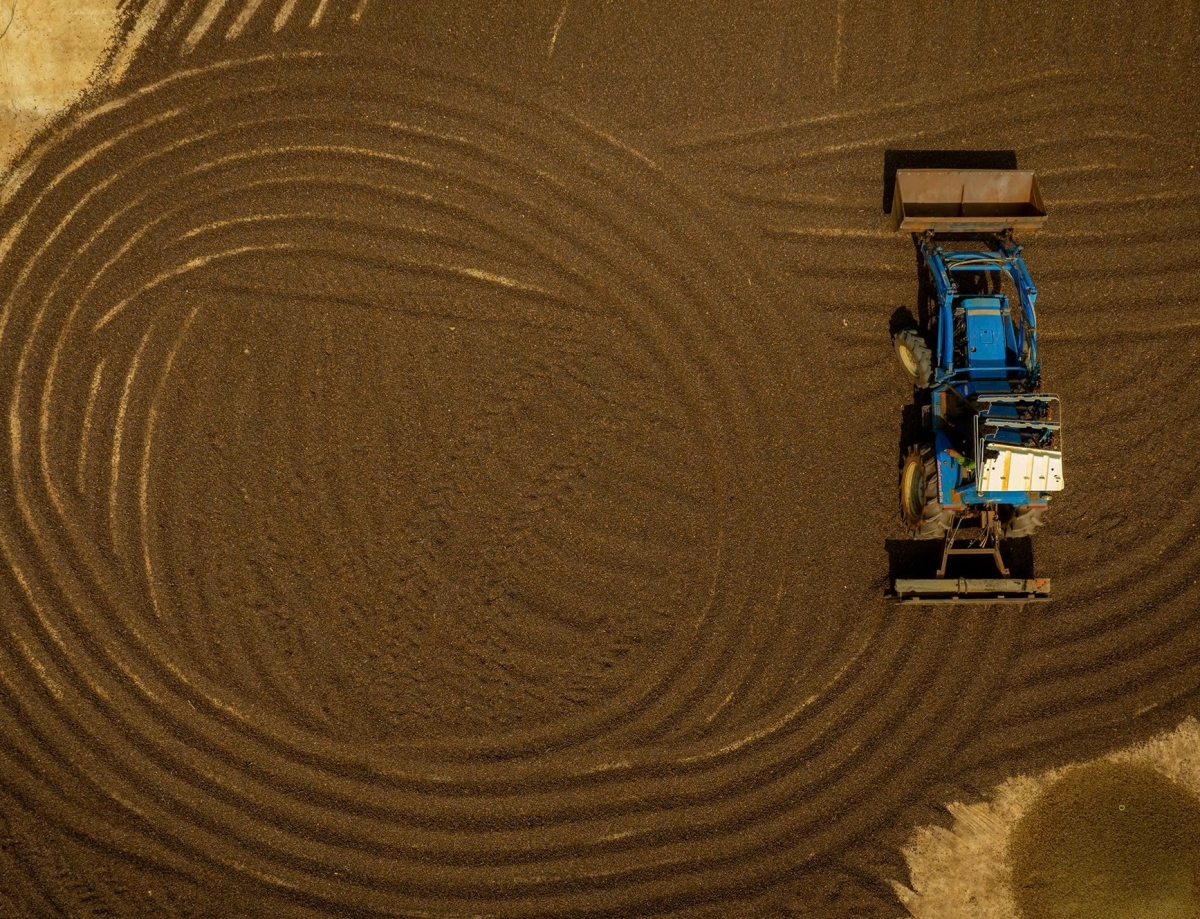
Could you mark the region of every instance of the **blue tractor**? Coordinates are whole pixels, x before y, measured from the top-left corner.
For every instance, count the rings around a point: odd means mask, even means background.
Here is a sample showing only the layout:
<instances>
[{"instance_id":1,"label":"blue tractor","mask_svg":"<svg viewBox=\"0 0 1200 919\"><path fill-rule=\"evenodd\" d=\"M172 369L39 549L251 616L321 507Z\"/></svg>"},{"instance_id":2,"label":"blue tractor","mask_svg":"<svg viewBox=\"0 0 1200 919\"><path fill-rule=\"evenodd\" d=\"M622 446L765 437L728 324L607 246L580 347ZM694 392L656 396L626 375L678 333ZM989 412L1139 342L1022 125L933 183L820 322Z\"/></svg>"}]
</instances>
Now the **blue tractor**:
<instances>
[{"instance_id":1,"label":"blue tractor","mask_svg":"<svg viewBox=\"0 0 1200 919\"><path fill-rule=\"evenodd\" d=\"M1046 218L1036 180L1030 172L983 170L899 170L893 198L894 227L913 233L930 308L923 328L903 328L894 335L895 352L922 400L923 437L907 448L900 471L900 506L903 523L915 539L943 540L942 562L934 577L895 579L891 595L904 603L1025 602L1049 598L1050 579L1011 576L1001 552L1001 540L1028 537L1041 526L1052 494L1063 488L1059 397L1042 392L1035 308L1037 292L1012 233L1019 228L1037 228ZM953 556L989 556L997 568L996 577L947 576Z\"/></svg>"}]
</instances>

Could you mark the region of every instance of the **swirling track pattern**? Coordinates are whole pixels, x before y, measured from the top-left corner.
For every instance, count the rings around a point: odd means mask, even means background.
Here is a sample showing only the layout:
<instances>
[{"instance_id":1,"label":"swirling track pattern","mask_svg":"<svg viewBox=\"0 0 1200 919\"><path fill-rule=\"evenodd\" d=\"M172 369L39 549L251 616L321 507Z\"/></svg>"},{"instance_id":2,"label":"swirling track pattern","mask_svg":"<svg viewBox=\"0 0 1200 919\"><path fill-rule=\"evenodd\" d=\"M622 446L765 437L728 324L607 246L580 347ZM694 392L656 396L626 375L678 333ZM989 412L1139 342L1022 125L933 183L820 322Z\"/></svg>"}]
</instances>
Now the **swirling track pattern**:
<instances>
[{"instance_id":1,"label":"swirling track pattern","mask_svg":"<svg viewBox=\"0 0 1200 919\"><path fill-rule=\"evenodd\" d=\"M1073 743L1196 695L1198 504L1190 455L1197 385L1188 362L1163 357L1193 347L1199 274L1185 256L1197 234L1196 179L1146 167L1148 146L1169 162L1187 145L1116 96L1063 93L1093 63L1083 54L946 96L917 90L747 132L667 137L650 157L523 90L349 54L302 50L323 35L364 35L377 5L345 0L149 0L111 68L118 77L145 51L116 97L67 121L27 157L5 190L0 248L0 369L10 440L0 464L0 550L20 598L0 641L0 719L7 807L0 835L20 899L50 916L77 898L63 860L10 858L44 825L76 849L144 866L157 880L137 901L157 915L163 881L274 897L271 915L653 915L783 892L801 870L835 916L861 907L846 877L876 885L899 870L879 839L942 785L1087 748ZM1017 610L908 615L878 601L879 538L894 502L892 417L900 389L882 373L882 313L912 297L911 250L876 220L880 152L906 147L1016 147L1043 179L1054 218L1028 254L1040 284L1047 373L1068 405L1074 483L1037 548L1063 599L1048 617ZM555 5L537 44L537 67L569 67L583 12ZM874 71L848 7L828 60L846 93ZM916 71L955 29L910 33L901 67ZM100 909L127 907L136 897L118 882L89 888ZM1163 440L1149 403L1175 401L1176 439ZM705 187L716 206L706 211L659 167ZM734 221L755 231L745 246L730 241ZM1110 508L1159 507L1159 520ZM263 43L273 55L229 62ZM1151 290L1156 309L1129 325Z\"/></svg>"},{"instance_id":2,"label":"swirling track pattern","mask_svg":"<svg viewBox=\"0 0 1200 919\"><path fill-rule=\"evenodd\" d=\"M5 622L3 730L20 770L14 793L48 820L90 842L199 881L231 872L306 906L368 913L645 914L770 885L871 824L861 789L925 773L963 727L951 713L989 691L998 674L966 663L982 647L1005 659L1012 621L925 623L873 613L834 627L797 611L796 580L826 567L815 547L829 498L810 501L815 519L796 523L795 401L780 394L766 311L715 229L646 160L575 121L474 83L305 54L202 67L154 84L63 128L8 202L0 365L8 383L10 437L0 543L25 595L27 614ZM959 660L954 694L929 694L935 675Z\"/></svg>"}]
</instances>

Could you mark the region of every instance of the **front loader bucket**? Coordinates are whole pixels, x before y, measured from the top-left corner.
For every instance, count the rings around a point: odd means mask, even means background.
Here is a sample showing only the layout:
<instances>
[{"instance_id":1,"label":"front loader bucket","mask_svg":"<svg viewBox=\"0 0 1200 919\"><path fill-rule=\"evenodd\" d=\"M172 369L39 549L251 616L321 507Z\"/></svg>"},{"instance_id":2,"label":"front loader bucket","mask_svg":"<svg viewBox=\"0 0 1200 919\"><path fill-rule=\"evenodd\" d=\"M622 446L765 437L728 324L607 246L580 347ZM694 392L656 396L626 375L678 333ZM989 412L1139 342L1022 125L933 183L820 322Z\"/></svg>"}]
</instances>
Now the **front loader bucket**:
<instances>
[{"instance_id":1,"label":"front loader bucket","mask_svg":"<svg viewBox=\"0 0 1200 919\"><path fill-rule=\"evenodd\" d=\"M902 169L896 172L892 209L893 229L909 232L1001 232L1008 229L1035 230L1041 227L1047 216L1033 171L1004 170Z\"/></svg>"},{"instance_id":2,"label":"front loader bucket","mask_svg":"<svg viewBox=\"0 0 1200 919\"><path fill-rule=\"evenodd\" d=\"M1051 579L990 578L929 578L925 579L896 579L893 583L893 598L902 603L913 604L954 604L977 603L991 604L1036 602L1049 600Z\"/></svg>"}]
</instances>

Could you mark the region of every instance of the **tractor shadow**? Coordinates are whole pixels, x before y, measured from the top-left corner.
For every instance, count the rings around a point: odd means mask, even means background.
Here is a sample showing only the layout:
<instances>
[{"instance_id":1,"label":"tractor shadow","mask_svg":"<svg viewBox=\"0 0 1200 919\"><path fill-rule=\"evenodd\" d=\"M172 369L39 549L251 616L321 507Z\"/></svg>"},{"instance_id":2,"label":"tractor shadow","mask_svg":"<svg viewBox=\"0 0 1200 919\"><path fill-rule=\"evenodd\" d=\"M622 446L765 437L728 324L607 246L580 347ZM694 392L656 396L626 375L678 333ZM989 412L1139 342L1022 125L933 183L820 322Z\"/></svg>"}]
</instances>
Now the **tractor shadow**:
<instances>
[{"instance_id":1,"label":"tractor shadow","mask_svg":"<svg viewBox=\"0 0 1200 919\"><path fill-rule=\"evenodd\" d=\"M897 473L903 468L905 458L910 448L925 442L932 442L932 437L925 425L923 419L923 408L929 404L928 393L922 393L914 389L914 398L920 400L904 406L901 413L900 435L898 443L897 460Z\"/></svg>"},{"instance_id":2,"label":"tractor shadow","mask_svg":"<svg viewBox=\"0 0 1200 919\"><path fill-rule=\"evenodd\" d=\"M919 327L918 319L910 308L902 306L897 308L890 317L888 330L889 338L894 337L897 333L909 328Z\"/></svg>"},{"instance_id":3,"label":"tractor shadow","mask_svg":"<svg viewBox=\"0 0 1200 919\"><path fill-rule=\"evenodd\" d=\"M889 560L888 583L904 578L931 578L935 576L942 559L943 541L939 539L898 539L885 539L885 549ZM1018 539L1006 539L1001 542L1001 553L1009 569L1009 578L1034 579L1034 553L1031 539L1026 537ZM991 558L982 556L951 557L946 573L948 577L983 578L1001 577Z\"/></svg>"}]
</instances>

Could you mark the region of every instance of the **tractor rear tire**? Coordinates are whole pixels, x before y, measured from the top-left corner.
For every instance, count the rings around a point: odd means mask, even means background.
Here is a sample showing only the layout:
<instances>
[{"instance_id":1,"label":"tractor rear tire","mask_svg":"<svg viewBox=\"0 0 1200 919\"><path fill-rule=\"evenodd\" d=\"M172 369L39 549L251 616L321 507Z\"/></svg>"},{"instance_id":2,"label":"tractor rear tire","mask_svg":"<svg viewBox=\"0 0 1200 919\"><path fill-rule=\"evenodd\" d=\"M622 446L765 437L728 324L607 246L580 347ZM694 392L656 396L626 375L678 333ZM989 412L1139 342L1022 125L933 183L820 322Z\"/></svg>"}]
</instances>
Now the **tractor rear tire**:
<instances>
[{"instance_id":1,"label":"tractor rear tire","mask_svg":"<svg viewBox=\"0 0 1200 919\"><path fill-rule=\"evenodd\" d=\"M924 444L911 447L905 459L900 478L900 502L902 521L916 539L936 539L944 537L953 524L953 512L943 509L940 500L936 458L932 446Z\"/></svg>"},{"instance_id":2,"label":"tractor rear tire","mask_svg":"<svg viewBox=\"0 0 1200 919\"><path fill-rule=\"evenodd\" d=\"M895 334L893 341L897 356L903 368L915 386L922 389L930 387L933 382L932 354L928 345L916 329L906 329Z\"/></svg>"},{"instance_id":3,"label":"tractor rear tire","mask_svg":"<svg viewBox=\"0 0 1200 919\"><path fill-rule=\"evenodd\" d=\"M1004 525L1002 537L1011 539L1028 537L1033 535L1043 525L1046 506L1021 506L1014 509L1013 515Z\"/></svg>"}]
</instances>

